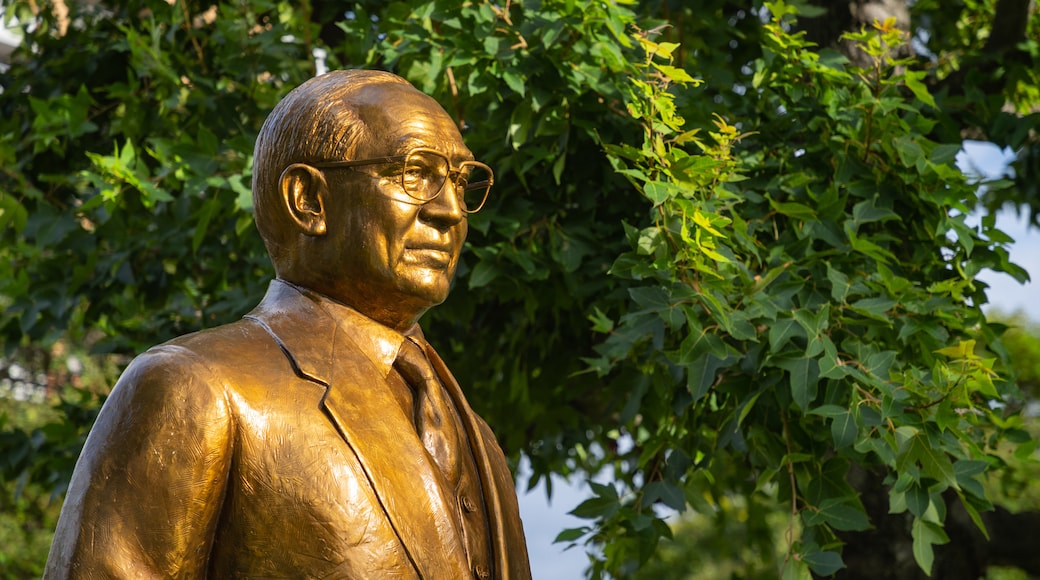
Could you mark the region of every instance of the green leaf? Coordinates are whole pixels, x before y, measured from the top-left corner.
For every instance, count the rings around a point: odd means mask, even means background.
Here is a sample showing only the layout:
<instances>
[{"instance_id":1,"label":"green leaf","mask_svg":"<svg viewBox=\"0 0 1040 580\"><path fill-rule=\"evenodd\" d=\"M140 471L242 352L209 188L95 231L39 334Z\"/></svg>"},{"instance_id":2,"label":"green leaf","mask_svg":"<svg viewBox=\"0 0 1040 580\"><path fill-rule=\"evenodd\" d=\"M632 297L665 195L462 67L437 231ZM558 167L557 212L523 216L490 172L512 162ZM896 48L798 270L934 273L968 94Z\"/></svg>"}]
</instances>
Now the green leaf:
<instances>
[{"instance_id":1,"label":"green leaf","mask_svg":"<svg viewBox=\"0 0 1040 580\"><path fill-rule=\"evenodd\" d=\"M664 481L656 481L651 483L644 488L644 500L647 504L651 504L659 500L669 507L679 512L685 511L686 505L685 496L682 489L676 485L672 483Z\"/></svg>"},{"instance_id":2,"label":"green leaf","mask_svg":"<svg viewBox=\"0 0 1040 580\"><path fill-rule=\"evenodd\" d=\"M812 580L812 575L809 566L803 559L786 558L783 563L781 574L781 580Z\"/></svg>"},{"instance_id":3,"label":"green leaf","mask_svg":"<svg viewBox=\"0 0 1040 580\"><path fill-rule=\"evenodd\" d=\"M804 329L792 318L778 318L771 326L768 333L768 339L770 346L770 352L775 353L780 352L793 337L805 337Z\"/></svg>"},{"instance_id":4,"label":"green leaf","mask_svg":"<svg viewBox=\"0 0 1040 580\"><path fill-rule=\"evenodd\" d=\"M1014 452L1014 456L1016 460L1025 462L1031 460L1038 447L1040 444L1040 440L1032 439L1032 440L1021 443L1017 446Z\"/></svg>"},{"instance_id":5,"label":"green leaf","mask_svg":"<svg viewBox=\"0 0 1040 580\"><path fill-rule=\"evenodd\" d=\"M795 219L808 221L817 219L815 211L808 206L797 202L777 202L771 199L769 201L773 209L779 213Z\"/></svg>"},{"instance_id":6,"label":"green leaf","mask_svg":"<svg viewBox=\"0 0 1040 580\"><path fill-rule=\"evenodd\" d=\"M906 440L900 447L901 451L897 459L897 469L904 471L910 463L916 462L926 474L944 485L953 486L957 485L953 464L946 453L935 448L922 432L917 432Z\"/></svg>"},{"instance_id":7,"label":"green leaf","mask_svg":"<svg viewBox=\"0 0 1040 580\"><path fill-rule=\"evenodd\" d=\"M985 472L988 467L988 462L977 460L958 460L953 464L957 485L963 491L981 499L986 497L985 490L979 478Z\"/></svg>"},{"instance_id":8,"label":"green leaf","mask_svg":"<svg viewBox=\"0 0 1040 580\"><path fill-rule=\"evenodd\" d=\"M808 411L808 413L827 417L837 417L843 415L848 414L849 410L845 407L829 404L825 404Z\"/></svg>"},{"instance_id":9,"label":"green leaf","mask_svg":"<svg viewBox=\"0 0 1040 580\"><path fill-rule=\"evenodd\" d=\"M646 183L643 187L643 191L647 198L651 200L655 206L659 205L674 197L681 195L681 190L676 186L672 184L655 181Z\"/></svg>"},{"instance_id":10,"label":"green leaf","mask_svg":"<svg viewBox=\"0 0 1040 580\"><path fill-rule=\"evenodd\" d=\"M849 231L846 227L846 233L849 237L849 242L854 250L870 257L882 264L886 264L897 261L893 253L887 249L868 239L859 235L852 231Z\"/></svg>"},{"instance_id":11,"label":"green leaf","mask_svg":"<svg viewBox=\"0 0 1040 580\"><path fill-rule=\"evenodd\" d=\"M4 230L9 224L13 229L16 235L24 230L28 221L28 213L24 206L17 201L14 197L5 192L0 192L0 233L4 233Z\"/></svg>"},{"instance_id":12,"label":"green leaf","mask_svg":"<svg viewBox=\"0 0 1040 580\"><path fill-rule=\"evenodd\" d=\"M592 331L600 333L608 333L612 331L614 327L614 321L605 315L598 307L593 307L593 313L588 316L588 320L593 323Z\"/></svg>"},{"instance_id":13,"label":"green leaf","mask_svg":"<svg viewBox=\"0 0 1040 580\"><path fill-rule=\"evenodd\" d=\"M562 175L565 168L567 157L566 155L558 155L552 165L552 175L556 184L560 184Z\"/></svg>"},{"instance_id":14,"label":"green leaf","mask_svg":"<svg viewBox=\"0 0 1040 580\"><path fill-rule=\"evenodd\" d=\"M814 573L823 576L830 576L834 574L839 570L846 567L839 553L832 551L821 551L804 554L802 558Z\"/></svg>"},{"instance_id":15,"label":"green leaf","mask_svg":"<svg viewBox=\"0 0 1040 580\"><path fill-rule=\"evenodd\" d=\"M584 501L568 513L577 517L585 519L610 518L616 514L620 508L620 504L615 490L613 496L611 493L600 490L604 492ZM602 487L613 487L611 486L599 486ZM595 491L597 486L593 486Z\"/></svg>"},{"instance_id":16,"label":"green leaf","mask_svg":"<svg viewBox=\"0 0 1040 580\"><path fill-rule=\"evenodd\" d=\"M973 339L959 341L958 345L941 348L934 351L937 352L935 353L944 355L953 359L967 359L973 357L976 343L977 342Z\"/></svg>"},{"instance_id":17,"label":"green leaf","mask_svg":"<svg viewBox=\"0 0 1040 580\"><path fill-rule=\"evenodd\" d=\"M960 152L963 147L959 144L940 144L933 149L929 155L929 161L937 165L948 164L955 161L956 157Z\"/></svg>"},{"instance_id":18,"label":"green leaf","mask_svg":"<svg viewBox=\"0 0 1040 580\"><path fill-rule=\"evenodd\" d=\"M958 496L964 508L969 515L976 527L983 535L988 542L991 539L985 524L978 509L971 500L967 497L959 490L957 490ZM985 501L985 509L992 509L992 505Z\"/></svg>"},{"instance_id":19,"label":"green leaf","mask_svg":"<svg viewBox=\"0 0 1040 580\"><path fill-rule=\"evenodd\" d=\"M921 486L920 482L916 481L905 491L905 502L907 507L914 516L918 518L924 517L930 505L931 501L928 490Z\"/></svg>"},{"instance_id":20,"label":"green leaf","mask_svg":"<svg viewBox=\"0 0 1040 580\"><path fill-rule=\"evenodd\" d=\"M923 81L927 75L927 71L906 70L904 77L904 83L913 93L917 99L933 108L936 108L935 100L929 92Z\"/></svg>"},{"instance_id":21,"label":"green leaf","mask_svg":"<svg viewBox=\"0 0 1040 580\"><path fill-rule=\"evenodd\" d=\"M518 94L522 97L525 95L525 85L522 76L510 70L502 72L502 77L508 87Z\"/></svg>"},{"instance_id":22,"label":"green leaf","mask_svg":"<svg viewBox=\"0 0 1040 580\"><path fill-rule=\"evenodd\" d=\"M916 562L925 573L930 575L934 560L934 545L939 545L947 543L949 539L942 527L937 524L916 517L912 525L913 551Z\"/></svg>"},{"instance_id":23,"label":"green leaf","mask_svg":"<svg viewBox=\"0 0 1040 580\"><path fill-rule=\"evenodd\" d=\"M697 80L688 74L684 69L667 65L663 65L655 62L653 66L672 81L683 83L697 83Z\"/></svg>"},{"instance_id":24,"label":"green leaf","mask_svg":"<svg viewBox=\"0 0 1040 580\"><path fill-rule=\"evenodd\" d=\"M210 128L204 125L199 125L196 141L196 145L200 153L206 157L213 157L218 154L219 144L217 137Z\"/></svg>"},{"instance_id":25,"label":"green leaf","mask_svg":"<svg viewBox=\"0 0 1040 580\"><path fill-rule=\"evenodd\" d=\"M816 509L809 509L804 512L806 526L812 526L826 524L837 530L844 531L862 531L869 527L869 519L862 507L854 504L854 498L833 497L824 500Z\"/></svg>"},{"instance_id":26,"label":"green leaf","mask_svg":"<svg viewBox=\"0 0 1040 580\"><path fill-rule=\"evenodd\" d=\"M834 440L836 450L853 444L857 438L858 430L852 412L847 412L842 415L833 418L831 426L832 436Z\"/></svg>"},{"instance_id":27,"label":"green leaf","mask_svg":"<svg viewBox=\"0 0 1040 580\"><path fill-rule=\"evenodd\" d=\"M709 352L703 352L694 359L687 367L687 389L693 397L693 401L698 401L706 395L715 381L719 369L725 367L729 359L722 359Z\"/></svg>"},{"instance_id":28,"label":"green leaf","mask_svg":"<svg viewBox=\"0 0 1040 580\"><path fill-rule=\"evenodd\" d=\"M560 532L556 537L553 542L554 543L572 542L577 540L588 534L591 529L583 526L584 527L566 529Z\"/></svg>"},{"instance_id":29,"label":"green leaf","mask_svg":"<svg viewBox=\"0 0 1040 580\"><path fill-rule=\"evenodd\" d=\"M924 152L918 141L911 137L907 136L901 136L894 139L893 142L900 159L905 166L913 168L925 159Z\"/></svg>"},{"instance_id":30,"label":"green leaf","mask_svg":"<svg viewBox=\"0 0 1040 580\"><path fill-rule=\"evenodd\" d=\"M737 416L737 425L740 426L746 418L764 391L763 389L760 389L742 403Z\"/></svg>"},{"instance_id":31,"label":"green leaf","mask_svg":"<svg viewBox=\"0 0 1040 580\"><path fill-rule=\"evenodd\" d=\"M726 322L725 329L734 339L742 341L752 341L757 342L757 334L755 326L749 321L746 313L742 311L738 310L732 312L729 318Z\"/></svg>"},{"instance_id":32,"label":"green leaf","mask_svg":"<svg viewBox=\"0 0 1040 580\"><path fill-rule=\"evenodd\" d=\"M214 197L204 203L197 216L195 230L192 239L192 252L197 253L199 247L208 231L208 226L213 217L222 207L219 198Z\"/></svg>"},{"instance_id":33,"label":"green leaf","mask_svg":"<svg viewBox=\"0 0 1040 580\"><path fill-rule=\"evenodd\" d=\"M136 161L136 153L132 141L127 140L123 148L118 157L118 161L121 166L129 171L132 171Z\"/></svg>"},{"instance_id":34,"label":"green leaf","mask_svg":"<svg viewBox=\"0 0 1040 580\"><path fill-rule=\"evenodd\" d=\"M680 43L666 42L660 42L657 46L657 50L658 54L666 57L671 58L674 51L680 47Z\"/></svg>"},{"instance_id":35,"label":"green leaf","mask_svg":"<svg viewBox=\"0 0 1040 580\"><path fill-rule=\"evenodd\" d=\"M239 175L235 175L227 177L227 183L237 195L235 203L237 209L249 213L253 213L253 201L251 189L244 181L249 176Z\"/></svg>"},{"instance_id":36,"label":"green leaf","mask_svg":"<svg viewBox=\"0 0 1040 580\"><path fill-rule=\"evenodd\" d=\"M857 301L851 304L851 308L857 312L861 313L880 320L887 320L886 313L898 304L897 301L884 298L866 298Z\"/></svg>"},{"instance_id":37,"label":"green leaf","mask_svg":"<svg viewBox=\"0 0 1040 580\"><path fill-rule=\"evenodd\" d=\"M663 288L654 286L648 287L637 287L628 289L629 295L636 304L643 310L654 311L666 310L671 308L671 302L667 291Z\"/></svg>"},{"instance_id":38,"label":"green leaf","mask_svg":"<svg viewBox=\"0 0 1040 580\"><path fill-rule=\"evenodd\" d=\"M876 205L879 196L876 195L870 199L857 203L853 208L853 222L858 225L875 222L881 222L899 218L898 214L888 208L880 207Z\"/></svg>"},{"instance_id":39,"label":"green leaf","mask_svg":"<svg viewBox=\"0 0 1040 580\"><path fill-rule=\"evenodd\" d=\"M790 378L789 382L793 399L800 409L807 410L811 402L817 396L817 386L819 375L818 360L806 357L795 359L790 359L777 362L778 366L788 371Z\"/></svg>"},{"instance_id":40,"label":"green leaf","mask_svg":"<svg viewBox=\"0 0 1040 580\"><path fill-rule=\"evenodd\" d=\"M824 335L819 341L823 354L819 361L819 378L839 379L847 376L850 372L845 364L839 360L835 346L828 336Z\"/></svg>"},{"instance_id":41,"label":"green leaf","mask_svg":"<svg viewBox=\"0 0 1040 580\"><path fill-rule=\"evenodd\" d=\"M496 264L489 260L480 260L470 273L468 279L468 285L470 289L479 288L488 284L496 278L497 278L499 273Z\"/></svg>"},{"instance_id":42,"label":"green leaf","mask_svg":"<svg viewBox=\"0 0 1040 580\"><path fill-rule=\"evenodd\" d=\"M652 227L648 227L640 231L638 235L636 248L641 255L653 255L664 243L664 238L660 229Z\"/></svg>"},{"instance_id":43,"label":"green leaf","mask_svg":"<svg viewBox=\"0 0 1040 580\"><path fill-rule=\"evenodd\" d=\"M794 318L802 325L809 337L817 336L828 327L829 321L829 305L824 305L815 313L808 309L799 309L794 311Z\"/></svg>"},{"instance_id":44,"label":"green leaf","mask_svg":"<svg viewBox=\"0 0 1040 580\"><path fill-rule=\"evenodd\" d=\"M844 303L850 290L850 286L849 277L844 273L835 268L828 261L827 266L827 279L832 283L831 291L831 295L834 300L838 302Z\"/></svg>"}]
</instances>

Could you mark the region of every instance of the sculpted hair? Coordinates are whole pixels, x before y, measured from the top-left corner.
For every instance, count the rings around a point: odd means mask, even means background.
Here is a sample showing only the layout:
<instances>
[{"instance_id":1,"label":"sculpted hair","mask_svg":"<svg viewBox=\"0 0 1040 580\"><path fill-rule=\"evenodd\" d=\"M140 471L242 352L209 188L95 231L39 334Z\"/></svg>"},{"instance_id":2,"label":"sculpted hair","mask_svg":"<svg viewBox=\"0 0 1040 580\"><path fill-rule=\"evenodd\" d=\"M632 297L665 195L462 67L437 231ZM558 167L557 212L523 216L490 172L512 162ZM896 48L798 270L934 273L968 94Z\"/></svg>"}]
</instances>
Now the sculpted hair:
<instances>
[{"instance_id":1,"label":"sculpted hair","mask_svg":"<svg viewBox=\"0 0 1040 580\"><path fill-rule=\"evenodd\" d=\"M411 86L406 80L387 72L364 70L337 70L311 79L294 89L279 102L266 119L258 135L254 150L254 164L252 186L255 222L275 267L279 268L282 249L289 240L293 230L280 198L278 182L284 169L293 163L350 160L354 158L359 145L368 136L367 127L356 111L351 98L364 87L381 84L400 84Z\"/></svg>"}]
</instances>

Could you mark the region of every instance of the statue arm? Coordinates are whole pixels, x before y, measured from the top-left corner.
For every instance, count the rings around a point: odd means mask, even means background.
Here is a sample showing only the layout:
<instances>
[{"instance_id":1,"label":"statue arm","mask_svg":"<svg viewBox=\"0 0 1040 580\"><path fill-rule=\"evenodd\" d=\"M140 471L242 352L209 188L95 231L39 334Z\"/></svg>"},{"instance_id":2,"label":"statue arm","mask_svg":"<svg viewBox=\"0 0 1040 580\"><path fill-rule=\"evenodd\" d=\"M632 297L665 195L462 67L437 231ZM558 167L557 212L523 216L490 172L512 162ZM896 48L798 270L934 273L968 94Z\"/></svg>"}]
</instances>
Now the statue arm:
<instances>
[{"instance_id":1,"label":"statue arm","mask_svg":"<svg viewBox=\"0 0 1040 580\"><path fill-rule=\"evenodd\" d=\"M224 380L209 369L199 355L178 346L163 346L152 350L135 360L122 376L102 410L88 438L72 478L49 557L45 578L204 578L225 491L232 450L232 417Z\"/></svg>"}]
</instances>

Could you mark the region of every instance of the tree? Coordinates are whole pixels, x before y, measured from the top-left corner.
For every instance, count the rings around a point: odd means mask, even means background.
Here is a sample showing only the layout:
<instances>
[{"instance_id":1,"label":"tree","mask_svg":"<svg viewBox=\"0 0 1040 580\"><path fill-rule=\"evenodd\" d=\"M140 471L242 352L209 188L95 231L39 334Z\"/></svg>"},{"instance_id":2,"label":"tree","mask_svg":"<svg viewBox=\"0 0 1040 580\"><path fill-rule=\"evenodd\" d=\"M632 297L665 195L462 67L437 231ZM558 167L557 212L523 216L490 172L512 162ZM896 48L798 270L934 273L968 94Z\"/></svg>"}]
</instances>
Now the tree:
<instances>
[{"instance_id":1,"label":"tree","mask_svg":"<svg viewBox=\"0 0 1040 580\"><path fill-rule=\"evenodd\" d=\"M829 17L804 3L705 1L694 8L666 2L588 4L564 0L482 3L442 0L405 3L357 2L344 14L336 4L160 2L142 0L113 4L11 4L23 22L36 24L0 81L0 184L4 243L0 248L0 331L7 349L102 331L96 350L129 354L176 334L235 318L255 302L272 273L250 224L251 143L264 115L282 94L314 72L316 48L329 66L373 66L394 70L440 100L459 122L470 147L495 168L498 182L487 209L470 220L470 242L452 297L427 320L440 349L509 452L530 457L536 481L550 472L611 475L575 513L590 520L588 527L561 532L560 540L592 542L591 572L624 577L645 562L670 530L660 517L671 510L715 513L726 497L751 506L782 504L786 513L780 563L785 576L827 575L841 568L844 535L874 525L848 476L860 469L880 477L889 510L908 514L915 563L930 570L954 503L976 524L990 504L981 479L1007 463L994 452L998 441L1021 430L1008 402L1019 396L996 327L982 313L986 289L974 276L985 267L1025 277L1007 258L1008 239L988 219L972 228L964 216L981 203L1036 203L1037 10L1019 2L912 3L905 33L898 19L861 22L807 39L798 15ZM987 184L984 196L952 164L965 136L983 136L1020 151L1014 178ZM1008 44L968 34L1019 9ZM761 525L773 510L748 509Z\"/></svg>"}]
</instances>

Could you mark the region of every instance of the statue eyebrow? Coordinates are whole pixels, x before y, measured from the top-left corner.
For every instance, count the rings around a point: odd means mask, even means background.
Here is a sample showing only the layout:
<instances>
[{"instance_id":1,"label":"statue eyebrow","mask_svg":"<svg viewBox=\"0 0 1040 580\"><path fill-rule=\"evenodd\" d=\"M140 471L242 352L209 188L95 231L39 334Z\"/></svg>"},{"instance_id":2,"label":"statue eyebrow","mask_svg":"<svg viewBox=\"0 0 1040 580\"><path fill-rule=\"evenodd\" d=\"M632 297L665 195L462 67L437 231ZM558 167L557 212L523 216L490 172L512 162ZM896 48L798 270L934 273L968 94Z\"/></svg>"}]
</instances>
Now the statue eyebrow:
<instances>
[{"instance_id":1,"label":"statue eyebrow","mask_svg":"<svg viewBox=\"0 0 1040 580\"><path fill-rule=\"evenodd\" d=\"M413 135L409 135L397 141L394 151L394 155L403 155L415 148L430 148L440 150L428 141L420 137Z\"/></svg>"},{"instance_id":2,"label":"statue eyebrow","mask_svg":"<svg viewBox=\"0 0 1040 580\"><path fill-rule=\"evenodd\" d=\"M404 155L413 149L418 148L423 148L432 149L442 153L447 156L453 165L468 161L474 161L476 158L470 150L463 144L462 148L452 153L422 137L413 135L408 135L398 141L392 155Z\"/></svg>"}]
</instances>

